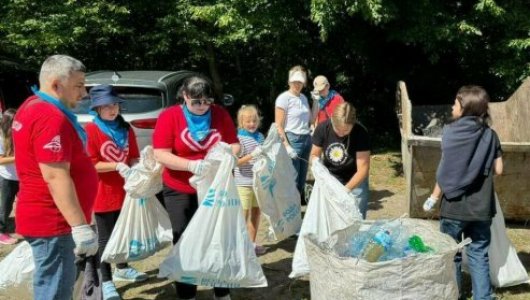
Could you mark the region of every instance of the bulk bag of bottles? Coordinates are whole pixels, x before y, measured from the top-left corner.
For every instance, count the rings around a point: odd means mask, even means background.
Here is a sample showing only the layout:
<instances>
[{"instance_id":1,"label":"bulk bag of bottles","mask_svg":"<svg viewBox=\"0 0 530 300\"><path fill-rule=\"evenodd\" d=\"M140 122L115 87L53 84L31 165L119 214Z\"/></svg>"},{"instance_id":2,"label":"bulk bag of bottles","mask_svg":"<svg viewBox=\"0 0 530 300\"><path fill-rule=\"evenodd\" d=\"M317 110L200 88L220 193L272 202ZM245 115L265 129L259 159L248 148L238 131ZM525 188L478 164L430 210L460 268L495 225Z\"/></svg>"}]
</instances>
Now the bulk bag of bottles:
<instances>
[{"instance_id":1,"label":"bulk bag of bottles","mask_svg":"<svg viewBox=\"0 0 530 300\"><path fill-rule=\"evenodd\" d=\"M453 300L458 298L458 289L455 277L454 255L461 248L470 241L468 240L458 244L449 236L442 233L429 221L405 218L400 218L401 226L412 235L421 236L425 243L436 249L435 253L413 255L386 261L370 262L358 257L347 257L343 255L345 246L354 234L361 230L366 230L374 222L370 221L358 222L351 226L334 233L325 241L320 243L314 235L309 235L304 238L310 269L310 281L311 299L315 300L336 299L352 299L365 300L376 299L419 300L442 299Z\"/></svg>"},{"instance_id":2,"label":"bulk bag of bottles","mask_svg":"<svg viewBox=\"0 0 530 300\"><path fill-rule=\"evenodd\" d=\"M264 155L260 156L253 167L253 188L255 192L257 201L262 212L269 225L268 238L270 240L280 241L289 237L299 232L302 223L300 195L296 187L295 180L297 176L291 160L288 155L281 141L275 124L272 124L262 147Z\"/></svg>"}]
</instances>

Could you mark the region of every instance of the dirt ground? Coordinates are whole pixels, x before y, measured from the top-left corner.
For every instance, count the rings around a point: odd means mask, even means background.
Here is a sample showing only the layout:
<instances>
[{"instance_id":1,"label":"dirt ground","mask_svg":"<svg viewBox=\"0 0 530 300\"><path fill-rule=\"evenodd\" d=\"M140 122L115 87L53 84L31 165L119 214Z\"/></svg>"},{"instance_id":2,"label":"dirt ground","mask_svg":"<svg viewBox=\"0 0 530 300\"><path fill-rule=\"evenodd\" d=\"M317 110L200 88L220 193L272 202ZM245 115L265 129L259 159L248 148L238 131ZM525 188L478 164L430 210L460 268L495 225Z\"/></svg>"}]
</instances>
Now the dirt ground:
<instances>
[{"instance_id":1,"label":"dirt ground","mask_svg":"<svg viewBox=\"0 0 530 300\"><path fill-rule=\"evenodd\" d=\"M293 280L288 277L291 270L291 265L296 239L288 239L278 243L264 241L266 224L262 223L260 232L258 234L258 241L268 247L268 252L259 258L268 281L269 287L249 289L232 289L232 299L236 300L257 299L286 300L297 299L311 299L309 277ZM368 219L382 219L398 217L407 212L405 197L405 190L399 153L390 152L372 155L370 180L371 196L368 214ZM146 283L118 283L118 290L124 299L177 299L175 290L170 282L157 278L158 266L169 250L168 247L152 257L140 262L132 263L134 267L149 274L150 278ZM530 271L530 229L529 224L507 224L508 234L514 244L527 272ZM497 289L496 293L499 299L515 300L530 299L530 285L521 285L516 287ZM208 299L213 299L213 293L211 289L201 288L197 296L197 300ZM6 255L14 246L0 246L0 258ZM466 277L467 290L470 290L469 281ZM1 295L0 299L10 299L5 295Z\"/></svg>"}]
</instances>

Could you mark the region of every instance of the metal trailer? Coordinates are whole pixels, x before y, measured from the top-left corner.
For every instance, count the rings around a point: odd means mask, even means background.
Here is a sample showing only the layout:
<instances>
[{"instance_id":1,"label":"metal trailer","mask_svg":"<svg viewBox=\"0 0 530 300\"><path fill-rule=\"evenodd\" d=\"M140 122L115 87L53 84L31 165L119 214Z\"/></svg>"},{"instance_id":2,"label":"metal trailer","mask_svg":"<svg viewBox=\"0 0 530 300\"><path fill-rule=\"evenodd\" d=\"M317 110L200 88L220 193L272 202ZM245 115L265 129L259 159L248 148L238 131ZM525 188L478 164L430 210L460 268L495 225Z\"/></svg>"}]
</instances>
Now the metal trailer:
<instances>
[{"instance_id":1,"label":"metal trailer","mask_svg":"<svg viewBox=\"0 0 530 300\"><path fill-rule=\"evenodd\" d=\"M438 212L426 214L422 209L423 203L431 193L435 183L435 175L441 154L441 128L451 117L451 104L439 105L414 105L408 95L405 82L400 81L397 86L396 97L396 108L401 134L401 145L403 169L406 182L406 193L409 215L413 217L428 217L437 216ZM530 219L530 76L522 84L508 100L501 102L490 103L490 114L492 118L492 128L498 133L503 151L504 174L495 178L495 187L505 218L510 220L521 221Z\"/></svg>"}]
</instances>

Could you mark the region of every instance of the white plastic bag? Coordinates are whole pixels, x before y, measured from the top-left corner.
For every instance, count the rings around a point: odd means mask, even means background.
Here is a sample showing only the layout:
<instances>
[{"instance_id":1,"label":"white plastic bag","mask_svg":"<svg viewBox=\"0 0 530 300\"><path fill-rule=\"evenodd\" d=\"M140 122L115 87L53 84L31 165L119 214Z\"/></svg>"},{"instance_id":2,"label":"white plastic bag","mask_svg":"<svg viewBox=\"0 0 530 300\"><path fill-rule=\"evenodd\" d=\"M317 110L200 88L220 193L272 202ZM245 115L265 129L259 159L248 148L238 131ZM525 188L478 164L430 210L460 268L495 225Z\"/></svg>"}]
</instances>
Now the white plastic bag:
<instances>
[{"instance_id":1,"label":"white plastic bag","mask_svg":"<svg viewBox=\"0 0 530 300\"><path fill-rule=\"evenodd\" d=\"M529 277L523 265L519 259L516 250L507 235L504 218L499 202L497 194L495 192L496 214L493 219L490 227L491 233L491 239L488 251L490 272L490 280L493 286L498 287L507 287L525 283L529 283ZM465 249L462 250L462 270L469 273L468 261Z\"/></svg>"},{"instance_id":2,"label":"white plastic bag","mask_svg":"<svg viewBox=\"0 0 530 300\"><path fill-rule=\"evenodd\" d=\"M292 278L309 274L310 271L303 239L305 235L311 234L320 242L326 240L334 232L350 226L356 221L361 221L362 217L358 208L358 199L346 190L344 186L334 177L330 174L326 167L319 161L314 161L311 167L315 178L315 182L310 199L297 242L292 263L292 273L288 276Z\"/></svg>"},{"instance_id":3,"label":"white plastic bag","mask_svg":"<svg viewBox=\"0 0 530 300\"><path fill-rule=\"evenodd\" d=\"M162 165L155 160L152 146L147 146L141 151L139 163L130 168L130 172L125 181L124 189L131 197L138 198L150 197L158 193L162 188L162 181L161 177Z\"/></svg>"},{"instance_id":4,"label":"white plastic bag","mask_svg":"<svg viewBox=\"0 0 530 300\"><path fill-rule=\"evenodd\" d=\"M281 141L275 124L272 124L262 147L264 155L257 160L253 167L254 176L253 179L253 186L260 209L263 214L270 225L268 235L268 239L279 241L289 237L295 234L299 231L302 224L300 194L297 189L295 180L297 175L292 163L291 159L288 155Z\"/></svg>"},{"instance_id":5,"label":"white plastic bag","mask_svg":"<svg viewBox=\"0 0 530 300\"><path fill-rule=\"evenodd\" d=\"M210 150L205 159L211 162L213 167L208 170L215 173L213 182L207 182L212 178L209 174L194 179L199 189L199 194L206 195L200 201L200 205L186 229L177 243L159 267L159 277L196 285L234 288L245 287L263 287L268 285L262 269L256 256L253 245L249 238L242 212L240 201L232 173L236 158L232 155L230 145L219 143ZM202 187L207 187L207 192L201 191Z\"/></svg>"},{"instance_id":6,"label":"white plastic bag","mask_svg":"<svg viewBox=\"0 0 530 300\"><path fill-rule=\"evenodd\" d=\"M168 214L155 195L162 187L160 172L161 168L160 164L154 160L153 150L151 146L147 146L142 150L139 163L132 167L125 181L126 198L115 226L103 253L101 259L110 263L119 263L140 260L150 256L164 247L171 244L173 238L171 225Z\"/></svg>"},{"instance_id":7,"label":"white plastic bag","mask_svg":"<svg viewBox=\"0 0 530 300\"><path fill-rule=\"evenodd\" d=\"M529 278L526 270L519 259L516 250L507 235L503 213L496 193L495 194L496 210L497 212L492 221L491 230L491 242L488 252L489 256L490 274L490 279L493 285L497 287L507 287L517 285L524 283L529 283Z\"/></svg>"},{"instance_id":8,"label":"white plastic bag","mask_svg":"<svg viewBox=\"0 0 530 300\"><path fill-rule=\"evenodd\" d=\"M134 198L127 195L125 201L118 219L100 260L111 263L121 263L140 260L148 257L164 247L171 244L172 240L172 229L168 214L162 206L156 197L146 198Z\"/></svg>"},{"instance_id":9,"label":"white plastic bag","mask_svg":"<svg viewBox=\"0 0 530 300\"><path fill-rule=\"evenodd\" d=\"M14 299L33 299L33 276L35 267L31 247L27 241L22 242L7 255L0 263L0 295L8 295Z\"/></svg>"}]
</instances>

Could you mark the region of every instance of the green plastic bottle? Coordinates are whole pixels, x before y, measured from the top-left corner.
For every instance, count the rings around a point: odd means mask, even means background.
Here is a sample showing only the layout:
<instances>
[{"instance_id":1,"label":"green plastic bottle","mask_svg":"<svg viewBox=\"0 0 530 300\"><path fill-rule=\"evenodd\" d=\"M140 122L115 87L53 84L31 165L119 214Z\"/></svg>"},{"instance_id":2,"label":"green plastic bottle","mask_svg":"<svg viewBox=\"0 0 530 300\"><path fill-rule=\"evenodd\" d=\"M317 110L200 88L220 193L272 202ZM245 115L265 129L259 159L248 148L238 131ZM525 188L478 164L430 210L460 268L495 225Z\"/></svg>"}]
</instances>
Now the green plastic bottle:
<instances>
[{"instance_id":1,"label":"green plastic bottle","mask_svg":"<svg viewBox=\"0 0 530 300\"><path fill-rule=\"evenodd\" d=\"M415 252L419 253L423 253L432 252L435 250L428 246L427 247L419 235L414 235L409 238L408 243L409 248Z\"/></svg>"}]
</instances>

